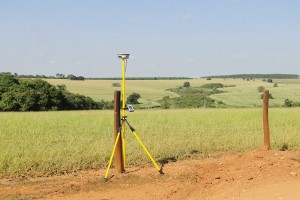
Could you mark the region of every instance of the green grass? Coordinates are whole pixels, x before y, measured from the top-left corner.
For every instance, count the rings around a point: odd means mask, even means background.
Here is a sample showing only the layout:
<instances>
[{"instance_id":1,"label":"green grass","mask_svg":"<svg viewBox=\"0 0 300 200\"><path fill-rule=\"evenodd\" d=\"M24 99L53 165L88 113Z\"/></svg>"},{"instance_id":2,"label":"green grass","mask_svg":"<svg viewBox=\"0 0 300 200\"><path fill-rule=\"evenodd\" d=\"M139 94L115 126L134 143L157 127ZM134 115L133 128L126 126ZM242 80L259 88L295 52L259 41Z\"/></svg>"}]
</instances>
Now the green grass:
<instances>
[{"instance_id":1,"label":"green grass","mask_svg":"<svg viewBox=\"0 0 300 200\"><path fill-rule=\"evenodd\" d=\"M187 80L130 80L126 81L126 92L127 96L134 92L139 93L141 96L140 102L142 107L150 107L159 105L158 101L165 96L178 97L179 95L166 89L175 88L184 85L182 84L186 81L190 82L191 87L200 87L205 84L212 83L221 83L227 86L235 86L231 87L219 88L225 93L211 95L210 98L223 102L230 107L260 107L262 103L260 96L262 94L257 91L257 87L263 86L270 91L274 98L275 99L270 100L270 106L280 107L284 104L284 100L288 98L293 101L299 101L300 95L300 79L284 79L272 80L278 83L278 87L273 87L273 83L268 83L258 79L254 81L248 81L241 79L214 79L210 80L202 79L191 79ZM89 96L98 101L102 99L108 101L113 100L113 94L114 90L121 90L121 88L112 87L112 83L116 82L121 83L121 80L94 80L76 81L56 79L46 79L49 83L56 85L64 83L69 91Z\"/></svg>"},{"instance_id":2,"label":"green grass","mask_svg":"<svg viewBox=\"0 0 300 200\"><path fill-rule=\"evenodd\" d=\"M261 93L257 92L257 87L262 86L269 90L272 95L273 95L274 99L270 99L269 104L270 106L274 106L279 107L283 105L285 99L289 99L295 101L299 101L300 95L300 80L274 80L274 82L278 82L278 87L273 87L274 84L261 81L262 80L249 81L229 79L228 80L224 80L221 82L225 85L231 85L229 84L237 85L234 87L229 87L220 89L226 92L224 93L218 94L210 96L212 98L221 101L230 106L235 107L257 107L262 105L262 101L260 98Z\"/></svg>"},{"instance_id":3,"label":"green grass","mask_svg":"<svg viewBox=\"0 0 300 200\"><path fill-rule=\"evenodd\" d=\"M0 177L52 175L84 169L93 168L97 169L106 167L113 145L113 111L71 111L67 112L41 112L19 113L0 113ZM165 110L138 110L134 113L128 113L128 120L135 128L140 137L157 161L172 158L180 159L192 156L192 152L199 152L201 156L211 151L246 151L262 146L263 142L262 117L262 110L255 108L250 109L187 109ZM269 110L270 118L271 144L272 149L279 149L286 143L289 149L300 149L300 109L296 108L290 109L274 108ZM129 130L127 130L127 157L129 166L151 163Z\"/></svg>"}]
</instances>

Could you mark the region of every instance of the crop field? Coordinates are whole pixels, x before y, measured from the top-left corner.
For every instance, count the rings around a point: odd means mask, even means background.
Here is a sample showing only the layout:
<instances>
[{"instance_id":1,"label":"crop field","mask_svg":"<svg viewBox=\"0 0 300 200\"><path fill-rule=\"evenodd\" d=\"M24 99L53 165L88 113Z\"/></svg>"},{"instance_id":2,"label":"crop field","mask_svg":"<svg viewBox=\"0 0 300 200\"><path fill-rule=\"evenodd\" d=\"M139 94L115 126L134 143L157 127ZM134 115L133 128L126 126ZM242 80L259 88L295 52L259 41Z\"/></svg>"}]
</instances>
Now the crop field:
<instances>
[{"instance_id":1,"label":"crop field","mask_svg":"<svg viewBox=\"0 0 300 200\"><path fill-rule=\"evenodd\" d=\"M285 98L294 101L299 101L300 97L300 79L281 79L273 80L273 83L264 82L260 79L247 81L242 79L214 79L210 80L202 79L190 79L186 80L130 80L126 81L126 93L128 95L134 92L139 93L142 97L138 100L144 108L160 105L156 102L166 96L173 97L177 97L177 94L167 90L168 89L182 86L185 81L189 81L192 87L198 87L208 83L220 83L224 84L225 88L219 88L225 93L215 94L209 97L219 101L223 101L229 107L260 107L261 105L260 93L257 91L257 87L262 86L269 90L274 99L270 99L270 106L281 107L284 103ZM56 85L65 84L69 91L89 96L98 101L102 99L108 101L113 100L113 90L121 90L121 88L116 87L112 87L112 83L121 83L121 80L94 80L76 81L57 79L46 79L49 83ZM274 83L278 83L278 87L274 87Z\"/></svg>"},{"instance_id":2,"label":"crop field","mask_svg":"<svg viewBox=\"0 0 300 200\"><path fill-rule=\"evenodd\" d=\"M86 169L98 169L106 166L113 146L113 111L63 111L59 112L0 113L0 177L36 176L58 174ZM180 159L194 157L205 157L210 151L246 151L262 146L263 142L262 117L262 110L258 108L248 108L230 109L184 109L162 110L138 110L133 113L128 113L128 119L132 126L136 128L138 134L156 160ZM289 109L285 108L271 108L269 112L270 116L271 148L279 150L285 145L291 150L300 148L300 108ZM129 130L127 130L127 157L129 165L151 165L149 160Z\"/></svg>"}]
</instances>

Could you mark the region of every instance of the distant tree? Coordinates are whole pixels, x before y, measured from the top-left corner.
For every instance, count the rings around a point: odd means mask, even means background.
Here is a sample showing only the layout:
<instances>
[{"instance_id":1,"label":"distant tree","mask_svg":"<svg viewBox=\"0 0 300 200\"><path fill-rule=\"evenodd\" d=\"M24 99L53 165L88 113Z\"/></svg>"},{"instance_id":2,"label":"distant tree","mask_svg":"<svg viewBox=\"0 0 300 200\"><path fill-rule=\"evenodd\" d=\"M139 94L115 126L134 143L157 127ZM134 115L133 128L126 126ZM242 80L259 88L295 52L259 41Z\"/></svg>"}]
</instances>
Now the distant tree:
<instances>
[{"instance_id":1,"label":"distant tree","mask_svg":"<svg viewBox=\"0 0 300 200\"><path fill-rule=\"evenodd\" d=\"M140 94L133 92L132 94L127 97L127 103L134 104L139 104L138 99L141 97Z\"/></svg>"},{"instance_id":2,"label":"distant tree","mask_svg":"<svg viewBox=\"0 0 300 200\"><path fill-rule=\"evenodd\" d=\"M161 107L165 109L166 109L170 108L171 104L170 101L170 97L169 96L165 96L165 98L164 96L161 103Z\"/></svg>"},{"instance_id":3,"label":"distant tree","mask_svg":"<svg viewBox=\"0 0 300 200\"><path fill-rule=\"evenodd\" d=\"M284 103L284 107L292 107L293 105L293 101L289 100L290 99L285 99Z\"/></svg>"},{"instance_id":4,"label":"distant tree","mask_svg":"<svg viewBox=\"0 0 300 200\"><path fill-rule=\"evenodd\" d=\"M259 92L263 92L265 89L266 88L262 86L258 86L260 87L257 87L257 91Z\"/></svg>"},{"instance_id":5,"label":"distant tree","mask_svg":"<svg viewBox=\"0 0 300 200\"><path fill-rule=\"evenodd\" d=\"M121 87L120 83L112 83L112 87Z\"/></svg>"},{"instance_id":6,"label":"distant tree","mask_svg":"<svg viewBox=\"0 0 300 200\"><path fill-rule=\"evenodd\" d=\"M273 87L278 87L278 83L274 83Z\"/></svg>"},{"instance_id":7,"label":"distant tree","mask_svg":"<svg viewBox=\"0 0 300 200\"><path fill-rule=\"evenodd\" d=\"M71 80L84 80L86 79L82 76L77 76L79 77L75 76L73 76L72 75Z\"/></svg>"},{"instance_id":8,"label":"distant tree","mask_svg":"<svg viewBox=\"0 0 300 200\"><path fill-rule=\"evenodd\" d=\"M79 76L78 75L77 80L84 80L86 79L82 76Z\"/></svg>"},{"instance_id":9,"label":"distant tree","mask_svg":"<svg viewBox=\"0 0 300 200\"><path fill-rule=\"evenodd\" d=\"M184 82L183 85L183 87L190 87L190 82Z\"/></svg>"},{"instance_id":10,"label":"distant tree","mask_svg":"<svg viewBox=\"0 0 300 200\"><path fill-rule=\"evenodd\" d=\"M269 93L269 95L268 99L274 99L271 93ZM265 98L264 97L264 93L262 94L261 95L261 99Z\"/></svg>"},{"instance_id":11,"label":"distant tree","mask_svg":"<svg viewBox=\"0 0 300 200\"><path fill-rule=\"evenodd\" d=\"M268 79L267 82L269 83L273 83L273 80L272 79Z\"/></svg>"},{"instance_id":12,"label":"distant tree","mask_svg":"<svg viewBox=\"0 0 300 200\"><path fill-rule=\"evenodd\" d=\"M274 98L270 92L268 100L269 99L274 99Z\"/></svg>"},{"instance_id":13,"label":"distant tree","mask_svg":"<svg viewBox=\"0 0 300 200\"><path fill-rule=\"evenodd\" d=\"M207 78L207 80L213 80L211 78Z\"/></svg>"},{"instance_id":14,"label":"distant tree","mask_svg":"<svg viewBox=\"0 0 300 200\"><path fill-rule=\"evenodd\" d=\"M71 74L69 74L69 76L68 74L66 78L68 79L72 79L71 80L75 77L77 77L75 75Z\"/></svg>"},{"instance_id":15,"label":"distant tree","mask_svg":"<svg viewBox=\"0 0 300 200\"><path fill-rule=\"evenodd\" d=\"M56 78L60 79L64 79L65 77L65 75L63 74L57 73L56 76Z\"/></svg>"}]
</instances>

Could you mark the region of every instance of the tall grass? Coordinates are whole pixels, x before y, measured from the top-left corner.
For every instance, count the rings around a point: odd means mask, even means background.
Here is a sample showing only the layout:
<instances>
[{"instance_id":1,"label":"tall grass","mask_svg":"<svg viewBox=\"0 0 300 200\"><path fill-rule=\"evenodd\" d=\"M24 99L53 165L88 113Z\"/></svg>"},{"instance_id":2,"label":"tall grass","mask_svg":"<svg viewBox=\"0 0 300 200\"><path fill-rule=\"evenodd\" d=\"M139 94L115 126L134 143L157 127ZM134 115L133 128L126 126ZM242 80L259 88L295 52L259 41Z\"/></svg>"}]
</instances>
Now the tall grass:
<instances>
[{"instance_id":1,"label":"tall grass","mask_svg":"<svg viewBox=\"0 0 300 200\"><path fill-rule=\"evenodd\" d=\"M108 161L113 145L113 111L69 111L67 112L43 112L21 113L0 113L0 177L37 175L47 175L63 173L88 168L104 168ZM196 152L204 154L211 151L247 151L263 145L262 115L262 109L199 109L165 110L138 110L134 113L128 113L128 121L136 130L140 137L157 161L174 157L178 159L185 158ZM300 109L277 109L269 110L270 116L271 145L272 149L279 149L285 144L291 149L298 149L300 145ZM126 138L127 144L127 159L129 165L148 163L149 160L129 130L127 130Z\"/></svg>"}]
</instances>

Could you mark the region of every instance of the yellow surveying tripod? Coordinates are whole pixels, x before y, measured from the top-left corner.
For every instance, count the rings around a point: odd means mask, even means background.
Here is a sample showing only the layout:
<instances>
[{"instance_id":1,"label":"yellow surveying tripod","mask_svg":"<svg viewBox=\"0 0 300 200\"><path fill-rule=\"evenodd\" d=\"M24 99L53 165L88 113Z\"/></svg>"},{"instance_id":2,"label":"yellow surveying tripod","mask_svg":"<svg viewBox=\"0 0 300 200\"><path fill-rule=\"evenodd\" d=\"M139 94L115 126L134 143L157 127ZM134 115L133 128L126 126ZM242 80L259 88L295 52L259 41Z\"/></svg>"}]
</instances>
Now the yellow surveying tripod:
<instances>
[{"instance_id":1,"label":"yellow surveying tripod","mask_svg":"<svg viewBox=\"0 0 300 200\"><path fill-rule=\"evenodd\" d=\"M108 179L109 168L110 169L112 162L117 146L117 145L121 137L122 151L122 155L123 161L122 159L123 164L123 168L125 171L126 161L126 152L125 144L126 146L125 139L125 125L127 124L130 129L137 140L152 162L157 170L158 170L160 174L164 174L163 170L162 172L162 167L159 167L141 140L133 127L129 124L127 120L127 115L126 117L125 112L127 109L131 112L135 111L131 105L126 106L125 84L125 71L126 67L127 59L129 59L129 54L118 54L118 57L122 59L122 111L121 124L119 128L118 127L118 132L115 141L111 156L110 157L109 163L107 167L106 173L104 177L104 181Z\"/></svg>"}]
</instances>

